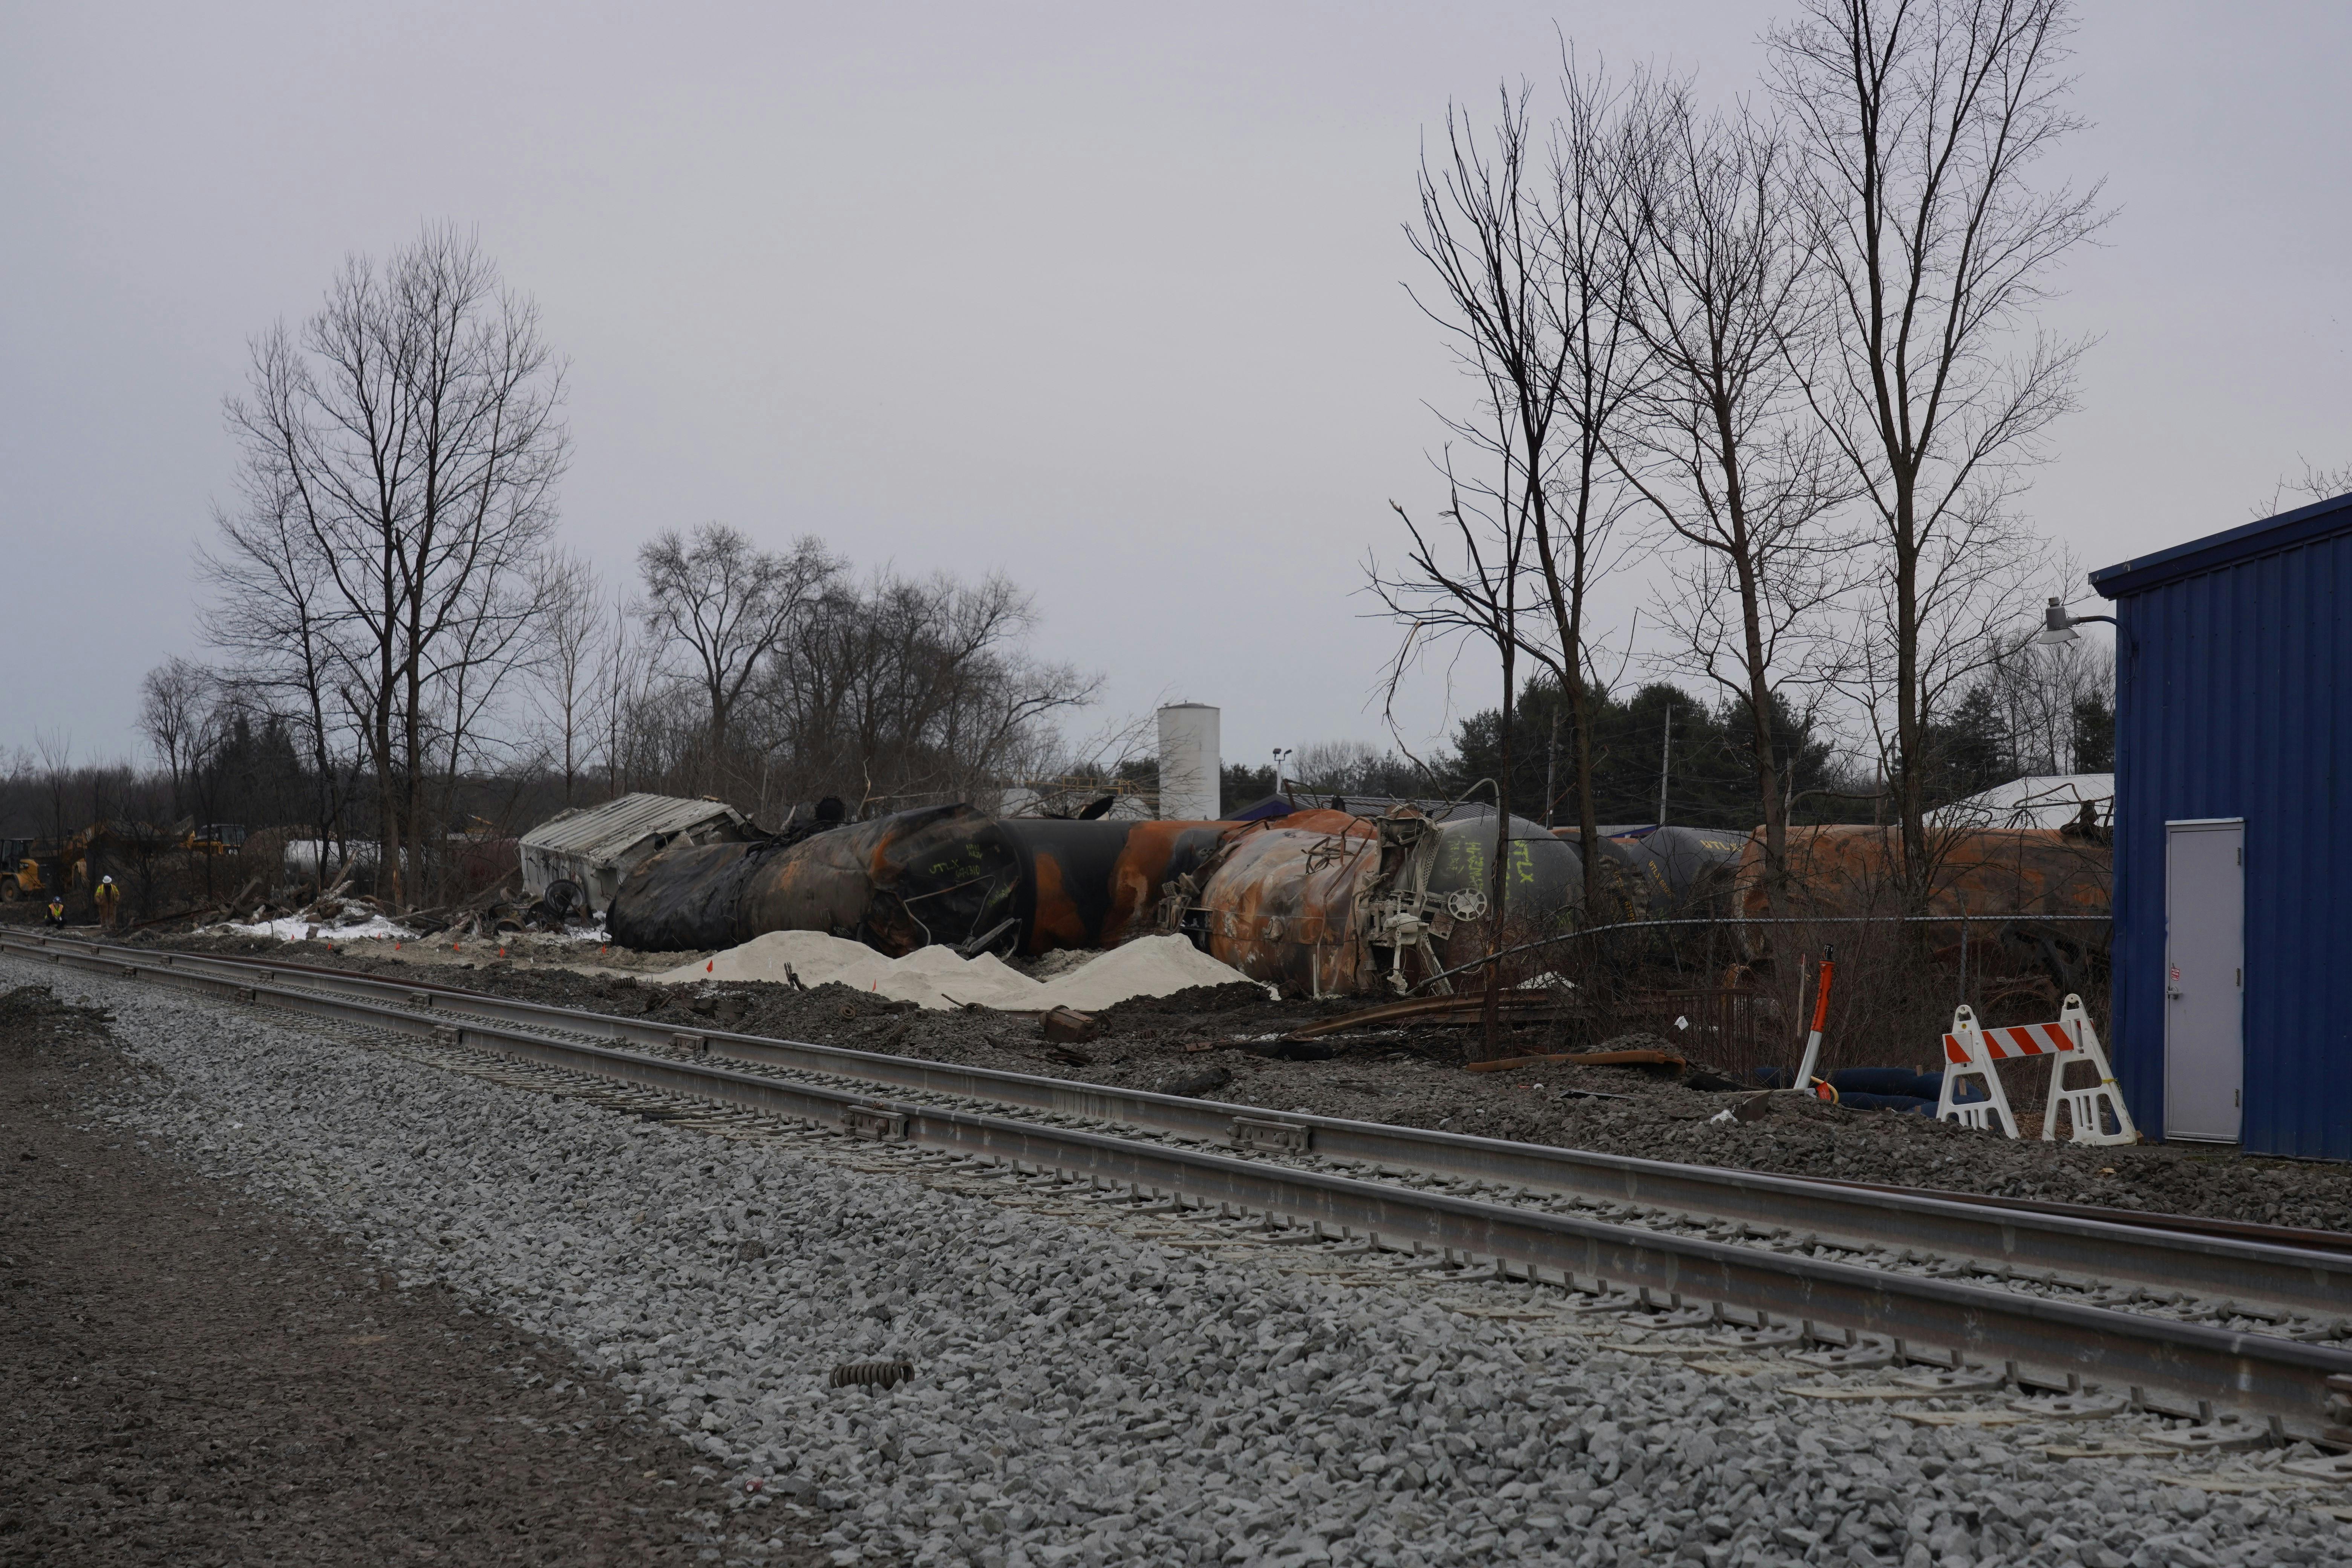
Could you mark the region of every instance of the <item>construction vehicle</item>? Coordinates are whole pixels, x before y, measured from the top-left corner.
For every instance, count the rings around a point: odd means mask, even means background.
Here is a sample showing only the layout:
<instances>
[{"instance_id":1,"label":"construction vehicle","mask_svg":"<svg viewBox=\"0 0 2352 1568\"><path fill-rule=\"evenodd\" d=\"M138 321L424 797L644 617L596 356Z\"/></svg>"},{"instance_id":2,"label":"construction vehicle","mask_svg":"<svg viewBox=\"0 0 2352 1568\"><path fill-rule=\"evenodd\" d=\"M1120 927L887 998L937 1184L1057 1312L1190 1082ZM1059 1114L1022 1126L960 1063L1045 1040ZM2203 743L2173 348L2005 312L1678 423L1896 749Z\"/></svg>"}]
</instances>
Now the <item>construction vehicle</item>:
<instances>
[{"instance_id":1,"label":"construction vehicle","mask_svg":"<svg viewBox=\"0 0 2352 1568\"><path fill-rule=\"evenodd\" d=\"M235 854L240 850L247 837L247 828L242 824L211 824L194 827L183 840L182 847L191 852L211 855Z\"/></svg>"},{"instance_id":2,"label":"construction vehicle","mask_svg":"<svg viewBox=\"0 0 2352 1568\"><path fill-rule=\"evenodd\" d=\"M0 838L0 901L38 898L47 890L39 863L35 855L36 841L30 838Z\"/></svg>"}]
</instances>

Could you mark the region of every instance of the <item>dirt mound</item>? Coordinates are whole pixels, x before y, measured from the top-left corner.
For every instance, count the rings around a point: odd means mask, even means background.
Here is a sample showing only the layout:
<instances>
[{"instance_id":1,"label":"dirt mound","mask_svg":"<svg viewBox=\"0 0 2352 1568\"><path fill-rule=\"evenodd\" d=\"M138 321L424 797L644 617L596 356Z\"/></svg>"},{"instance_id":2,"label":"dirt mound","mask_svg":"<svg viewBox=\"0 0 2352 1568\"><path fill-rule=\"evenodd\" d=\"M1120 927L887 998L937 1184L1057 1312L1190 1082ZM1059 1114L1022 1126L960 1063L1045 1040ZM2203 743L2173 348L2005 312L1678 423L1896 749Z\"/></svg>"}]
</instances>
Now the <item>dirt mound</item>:
<instances>
[{"instance_id":1,"label":"dirt mound","mask_svg":"<svg viewBox=\"0 0 2352 1568\"><path fill-rule=\"evenodd\" d=\"M43 1028L77 1034L102 1032L112 1016L103 1008L90 1005L85 996L68 1003L58 997L51 984L41 984L17 986L0 993L0 1027L12 1030Z\"/></svg>"}]
</instances>

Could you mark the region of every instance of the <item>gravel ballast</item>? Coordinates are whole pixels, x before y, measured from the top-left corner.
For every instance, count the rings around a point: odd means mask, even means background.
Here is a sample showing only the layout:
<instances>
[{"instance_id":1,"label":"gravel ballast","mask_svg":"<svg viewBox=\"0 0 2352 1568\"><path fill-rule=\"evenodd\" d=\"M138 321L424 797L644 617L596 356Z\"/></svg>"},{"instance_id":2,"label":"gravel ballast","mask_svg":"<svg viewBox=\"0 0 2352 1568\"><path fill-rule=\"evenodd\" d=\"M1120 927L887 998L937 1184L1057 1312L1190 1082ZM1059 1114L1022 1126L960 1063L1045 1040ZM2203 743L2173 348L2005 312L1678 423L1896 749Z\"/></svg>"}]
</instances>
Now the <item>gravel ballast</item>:
<instances>
[{"instance_id":1,"label":"gravel ballast","mask_svg":"<svg viewBox=\"0 0 2352 1568\"><path fill-rule=\"evenodd\" d=\"M1467 1030L1432 1029L1322 1038L1328 1058L1290 1061L1257 1054L1280 1032L1350 1010L1358 1002L1268 1002L1257 986L1229 986L1125 1003L1100 1016L1105 1031L1074 1056L1040 1042L1034 1021L1014 1014L922 1012L836 984L802 991L773 983L653 987L620 973L582 974L537 960L474 942L461 954L414 947L394 954L384 943L291 943L154 937L155 944L412 977L555 1005L1000 1068L1213 1097L1239 1103L1695 1163L2336 1230L2352 1230L2352 1166L2260 1158L2191 1144L2091 1147L2003 1138L1895 1111L1826 1106L1794 1096L1774 1097L1771 1115L1727 1128L1708 1120L1738 1096L1693 1089L1674 1076L1632 1068L1548 1064L1493 1074L1461 1070ZM2029 1133L2039 1133L2043 1065L2028 1061L2010 1067L2007 1085ZM615 951L599 963L661 962ZM1549 1048L1538 1027L1517 1049ZM1627 1038L1615 1044L1668 1046L1659 1038Z\"/></svg>"},{"instance_id":2,"label":"gravel ballast","mask_svg":"<svg viewBox=\"0 0 2352 1568\"><path fill-rule=\"evenodd\" d=\"M1685 1366L1670 1342L1568 1319L1531 1288L1369 1281L1307 1258L1157 1238L1132 1222L1032 1211L1020 1193L973 1192L878 1162L871 1147L799 1134L728 1137L466 1075L309 1025L7 959L0 979L51 983L113 1008L120 1045L155 1071L154 1088L121 1095L106 1114L277 1205L314 1217L375 1252L411 1283L436 1282L581 1354L698 1447L755 1510L795 1510L838 1563L1870 1563L1931 1564L2326 1562L2352 1558L2352 1532L2319 1510L2352 1500L2276 1470L2292 1450L2243 1458L2049 1459L2045 1448L2082 1438L2072 1426L1916 1426L1874 1402L1830 1403L1785 1392L1823 1378L1784 1360ZM916 1375L895 1388L831 1387L837 1365L905 1359ZM2136 1416L2096 1425L2102 1437L2144 1436L2155 1424Z\"/></svg>"}]
</instances>

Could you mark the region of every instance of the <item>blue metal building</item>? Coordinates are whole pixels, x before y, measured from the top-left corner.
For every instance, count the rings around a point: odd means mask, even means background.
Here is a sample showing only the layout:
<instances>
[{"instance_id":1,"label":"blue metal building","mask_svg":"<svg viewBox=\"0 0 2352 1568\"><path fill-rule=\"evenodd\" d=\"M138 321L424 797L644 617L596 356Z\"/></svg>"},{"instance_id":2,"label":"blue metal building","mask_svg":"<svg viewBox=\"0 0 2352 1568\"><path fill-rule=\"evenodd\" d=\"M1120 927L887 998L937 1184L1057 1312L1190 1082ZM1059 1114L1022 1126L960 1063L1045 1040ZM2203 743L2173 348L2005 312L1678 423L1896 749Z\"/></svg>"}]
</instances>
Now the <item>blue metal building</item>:
<instances>
[{"instance_id":1,"label":"blue metal building","mask_svg":"<svg viewBox=\"0 0 2352 1568\"><path fill-rule=\"evenodd\" d=\"M2118 632L2113 1058L2135 1117L2149 1136L2240 1143L2249 1152L2352 1159L2352 495L2315 504L2093 573L2091 585L2115 604Z\"/></svg>"}]
</instances>

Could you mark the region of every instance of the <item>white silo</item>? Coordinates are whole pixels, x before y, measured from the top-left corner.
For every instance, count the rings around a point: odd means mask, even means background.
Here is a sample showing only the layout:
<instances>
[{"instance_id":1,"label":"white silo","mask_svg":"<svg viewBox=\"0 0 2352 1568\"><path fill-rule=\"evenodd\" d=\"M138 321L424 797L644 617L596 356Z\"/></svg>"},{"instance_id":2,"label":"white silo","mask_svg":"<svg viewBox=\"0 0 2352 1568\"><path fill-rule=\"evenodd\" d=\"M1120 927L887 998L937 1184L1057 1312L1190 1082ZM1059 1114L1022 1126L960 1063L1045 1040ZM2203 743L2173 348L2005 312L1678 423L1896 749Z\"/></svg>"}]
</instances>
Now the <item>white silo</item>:
<instances>
[{"instance_id":1,"label":"white silo","mask_svg":"<svg viewBox=\"0 0 2352 1568\"><path fill-rule=\"evenodd\" d=\"M1172 820L1213 820L1219 816L1221 804L1220 709L1193 702L1162 706L1158 711L1160 817Z\"/></svg>"}]
</instances>

